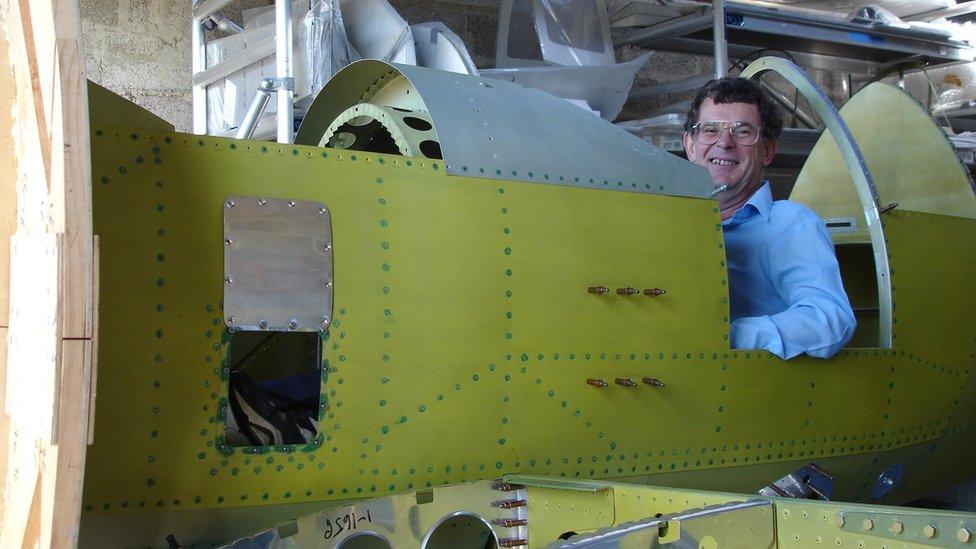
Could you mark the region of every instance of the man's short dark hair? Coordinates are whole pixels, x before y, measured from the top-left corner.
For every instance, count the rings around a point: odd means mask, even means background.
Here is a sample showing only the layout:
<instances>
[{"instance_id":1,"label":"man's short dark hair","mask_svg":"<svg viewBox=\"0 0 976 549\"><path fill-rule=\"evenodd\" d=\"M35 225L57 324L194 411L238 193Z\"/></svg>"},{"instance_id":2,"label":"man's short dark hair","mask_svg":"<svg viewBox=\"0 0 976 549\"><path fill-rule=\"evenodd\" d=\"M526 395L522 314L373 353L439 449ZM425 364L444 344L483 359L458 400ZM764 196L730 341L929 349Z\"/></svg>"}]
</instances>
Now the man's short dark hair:
<instances>
[{"instance_id":1,"label":"man's short dark hair","mask_svg":"<svg viewBox=\"0 0 976 549\"><path fill-rule=\"evenodd\" d=\"M774 102L758 82L748 79L733 77L726 77L710 80L700 89L692 101L685 124L685 130L691 132L693 126L698 123L701 105L707 96L716 104L743 103L756 105L759 111L762 127L762 135L769 140L778 137L782 129L782 119Z\"/></svg>"}]
</instances>

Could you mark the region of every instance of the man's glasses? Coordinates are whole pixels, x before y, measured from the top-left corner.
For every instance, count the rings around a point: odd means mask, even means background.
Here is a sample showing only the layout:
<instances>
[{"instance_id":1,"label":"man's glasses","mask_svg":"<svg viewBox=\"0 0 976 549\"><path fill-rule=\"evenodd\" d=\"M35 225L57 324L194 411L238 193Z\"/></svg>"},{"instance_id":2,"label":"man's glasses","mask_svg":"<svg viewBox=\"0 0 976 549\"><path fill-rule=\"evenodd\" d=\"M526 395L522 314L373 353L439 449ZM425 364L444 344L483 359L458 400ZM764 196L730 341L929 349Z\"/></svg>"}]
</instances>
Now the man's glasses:
<instances>
[{"instance_id":1,"label":"man's glasses","mask_svg":"<svg viewBox=\"0 0 976 549\"><path fill-rule=\"evenodd\" d=\"M757 143L761 133L758 127L748 122L742 121L734 121L730 122L709 120L711 121L702 121L696 124L692 128L692 135L699 144L706 145L712 145L718 142L725 130L728 129L731 136L738 145L750 146Z\"/></svg>"}]
</instances>

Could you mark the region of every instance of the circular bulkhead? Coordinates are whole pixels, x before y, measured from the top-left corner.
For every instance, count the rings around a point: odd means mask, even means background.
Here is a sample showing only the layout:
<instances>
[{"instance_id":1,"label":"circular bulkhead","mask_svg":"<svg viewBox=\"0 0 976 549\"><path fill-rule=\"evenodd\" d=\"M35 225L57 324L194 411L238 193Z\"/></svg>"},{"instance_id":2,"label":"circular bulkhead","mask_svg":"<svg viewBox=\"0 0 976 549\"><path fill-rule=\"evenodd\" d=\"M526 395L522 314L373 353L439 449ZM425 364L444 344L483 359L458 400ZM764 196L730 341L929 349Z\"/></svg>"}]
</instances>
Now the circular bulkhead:
<instances>
[{"instance_id":1,"label":"circular bulkhead","mask_svg":"<svg viewBox=\"0 0 976 549\"><path fill-rule=\"evenodd\" d=\"M466 511L458 511L442 518L430 529L421 542L421 549L497 549L498 545L496 536L488 522L480 516L474 513Z\"/></svg>"}]
</instances>

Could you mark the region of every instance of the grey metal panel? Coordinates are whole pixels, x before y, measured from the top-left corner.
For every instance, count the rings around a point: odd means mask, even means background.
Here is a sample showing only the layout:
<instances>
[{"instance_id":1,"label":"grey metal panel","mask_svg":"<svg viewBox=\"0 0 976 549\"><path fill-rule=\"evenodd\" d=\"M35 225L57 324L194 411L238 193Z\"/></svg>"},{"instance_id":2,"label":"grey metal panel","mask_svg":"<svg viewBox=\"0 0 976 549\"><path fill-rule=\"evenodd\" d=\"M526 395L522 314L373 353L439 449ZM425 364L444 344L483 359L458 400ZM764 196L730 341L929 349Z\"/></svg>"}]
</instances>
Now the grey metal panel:
<instances>
[{"instance_id":1,"label":"grey metal panel","mask_svg":"<svg viewBox=\"0 0 976 549\"><path fill-rule=\"evenodd\" d=\"M332 119L353 103L370 100L380 90L402 75L417 90L433 120L444 156L445 168L449 174L683 196L707 199L714 187L706 170L655 147L568 102L540 91L502 81L403 65L392 65L374 60L361 60L342 70L329 82L309 109L296 141L305 144L316 144Z\"/></svg>"}]
</instances>

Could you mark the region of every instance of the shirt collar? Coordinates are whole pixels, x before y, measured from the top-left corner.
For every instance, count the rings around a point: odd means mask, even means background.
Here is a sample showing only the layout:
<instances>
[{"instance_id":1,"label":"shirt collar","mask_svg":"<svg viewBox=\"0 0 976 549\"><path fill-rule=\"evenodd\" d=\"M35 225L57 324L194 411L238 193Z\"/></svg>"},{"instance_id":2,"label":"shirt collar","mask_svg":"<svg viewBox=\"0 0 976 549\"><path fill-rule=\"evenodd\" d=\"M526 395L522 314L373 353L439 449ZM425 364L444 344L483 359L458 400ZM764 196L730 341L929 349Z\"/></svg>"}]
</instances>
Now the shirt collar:
<instances>
[{"instance_id":1,"label":"shirt collar","mask_svg":"<svg viewBox=\"0 0 976 549\"><path fill-rule=\"evenodd\" d=\"M735 211L731 217L726 220L723 224L728 225L736 225L745 221L756 214L760 215L764 220L768 221L773 201L770 187L768 181L763 181L763 185L753 194L745 204Z\"/></svg>"}]
</instances>

